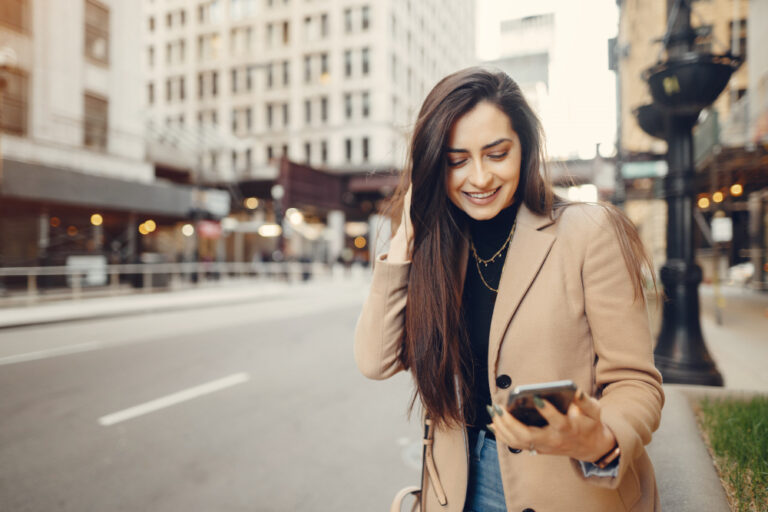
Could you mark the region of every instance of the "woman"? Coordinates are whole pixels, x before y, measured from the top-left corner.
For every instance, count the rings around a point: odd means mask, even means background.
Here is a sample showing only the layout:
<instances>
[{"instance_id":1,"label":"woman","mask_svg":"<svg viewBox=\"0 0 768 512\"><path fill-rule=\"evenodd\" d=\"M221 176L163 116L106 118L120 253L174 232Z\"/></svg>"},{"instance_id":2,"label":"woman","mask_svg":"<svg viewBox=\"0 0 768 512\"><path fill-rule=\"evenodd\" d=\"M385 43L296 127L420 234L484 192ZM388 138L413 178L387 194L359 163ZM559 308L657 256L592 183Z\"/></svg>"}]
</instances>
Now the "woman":
<instances>
[{"instance_id":1,"label":"woman","mask_svg":"<svg viewBox=\"0 0 768 512\"><path fill-rule=\"evenodd\" d=\"M640 269L651 264L631 223L615 209L601 205L571 204L556 199L546 179L539 122L516 85L506 74L472 67L444 78L428 95L419 114L410 146L410 161L400 189L404 209L388 253L375 264L371 289L355 330L355 360L365 376L381 380L407 368L413 373L417 396L434 424L434 440L428 452L435 464L422 483L422 508L427 511L652 511L660 508L652 465L644 449L659 422L663 399L660 374L655 370ZM539 428L522 425L503 407L513 386L571 379L578 387L576 398L565 415L541 398L535 403L549 425Z\"/></svg>"}]
</instances>

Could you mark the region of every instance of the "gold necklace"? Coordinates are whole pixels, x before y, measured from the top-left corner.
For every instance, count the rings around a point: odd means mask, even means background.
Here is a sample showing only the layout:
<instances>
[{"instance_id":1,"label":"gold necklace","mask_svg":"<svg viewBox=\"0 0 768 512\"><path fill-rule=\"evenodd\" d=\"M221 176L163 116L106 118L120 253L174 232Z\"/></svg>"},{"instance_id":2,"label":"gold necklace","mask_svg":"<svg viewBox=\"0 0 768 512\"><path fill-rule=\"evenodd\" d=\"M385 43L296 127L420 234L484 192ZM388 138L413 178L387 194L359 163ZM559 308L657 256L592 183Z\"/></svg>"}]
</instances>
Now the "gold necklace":
<instances>
[{"instance_id":1,"label":"gold necklace","mask_svg":"<svg viewBox=\"0 0 768 512\"><path fill-rule=\"evenodd\" d=\"M498 256L506 249L510 242L515 230L516 224L516 218L511 228L509 235L499 250L489 259L484 259L479 256L474 245L473 241L470 241L470 245L476 264L477 270L483 284L491 291L498 294L498 289L490 286L485 279L481 270L480 263L487 267L489 263L493 263Z\"/></svg>"}]
</instances>

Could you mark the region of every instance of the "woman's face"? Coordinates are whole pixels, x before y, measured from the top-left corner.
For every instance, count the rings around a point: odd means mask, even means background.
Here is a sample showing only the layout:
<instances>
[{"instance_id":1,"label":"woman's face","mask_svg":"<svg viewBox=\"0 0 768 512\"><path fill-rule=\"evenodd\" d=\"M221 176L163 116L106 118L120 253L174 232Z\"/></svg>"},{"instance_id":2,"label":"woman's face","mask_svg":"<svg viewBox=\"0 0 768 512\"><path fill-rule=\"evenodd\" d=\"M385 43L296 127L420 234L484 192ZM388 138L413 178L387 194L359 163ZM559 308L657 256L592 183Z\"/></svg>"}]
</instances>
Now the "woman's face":
<instances>
[{"instance_id":1,"label":"woman's face","mask_svg":"<svg viewBox=\"0 0 768 512\"><path fill-rule=\"evenodd\" d=\"M520 180L521 150L519 138L507 115L491 102L481 102L455 122L450 131L448 143L446 150L448 171L446 181L446 191L451 201L473 219L484 220L493 218L504 208L511 205Z\"/></svg>"}]
</instances>

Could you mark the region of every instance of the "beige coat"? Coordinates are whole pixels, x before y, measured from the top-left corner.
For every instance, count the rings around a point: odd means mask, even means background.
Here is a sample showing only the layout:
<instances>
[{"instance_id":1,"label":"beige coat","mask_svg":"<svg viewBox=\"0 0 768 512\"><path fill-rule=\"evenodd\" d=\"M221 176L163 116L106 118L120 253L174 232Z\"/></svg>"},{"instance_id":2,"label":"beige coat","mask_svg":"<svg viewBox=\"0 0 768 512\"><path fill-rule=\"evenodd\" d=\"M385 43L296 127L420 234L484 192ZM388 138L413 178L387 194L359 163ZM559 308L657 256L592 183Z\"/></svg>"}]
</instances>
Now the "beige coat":
<instances>
[{"instance_id":1,"label":"beige coat","mask_svg":"<svg viewBox=\"0 0 768 512\"><path fill-rule=\"evenodd\" d=\"M494 402L502 404L513 386L568 379L600 399L603 422L614 432L621 450L618 477L585 477L576 461L563 456L514 454L499 441L498 452L507 510L547 512L572 511L658 511L660 506L653 468L644 447L659 424L664 397L659 373L654 366L646 306L641 299L636 300L617 237L603 207L592 205L568 206L555 221L535 214L522 205L518 214L517 227L507 254L490 328L488 361L490 394ZM409 263L391 263L383 259L376 263L370 292L359 319L355 336L355 360L365 377L384 380L403 369L398 359L403 329L403 316L407 295ZM435 431L433 450L438 476L447 496L447 504L441 507L432 484L423 481L425 511L462 512L468 480L468 451L465 428L454 428ZM500 375L510 376L513 385L503 390L495 385ZM462 261L467 262L468 253L465 247Z\"/></svg>"}]
</instances>

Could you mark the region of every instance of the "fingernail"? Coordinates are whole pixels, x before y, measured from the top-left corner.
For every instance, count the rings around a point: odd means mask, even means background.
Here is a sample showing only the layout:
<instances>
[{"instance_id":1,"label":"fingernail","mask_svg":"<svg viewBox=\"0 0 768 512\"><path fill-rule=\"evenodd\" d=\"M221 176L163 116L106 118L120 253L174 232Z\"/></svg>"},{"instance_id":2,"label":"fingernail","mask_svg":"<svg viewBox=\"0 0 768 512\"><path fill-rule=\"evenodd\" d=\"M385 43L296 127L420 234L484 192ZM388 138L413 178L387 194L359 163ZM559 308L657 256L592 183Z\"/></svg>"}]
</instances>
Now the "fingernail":
<instances>
[{"instance_id":1,"label":"fingernail","mask_svg":"<svg viewBox=\"0 0 768 512\"><path fill-rule=\"evenodd\" d=\"M494 409L497 415L502 416L503 416L503 409L498 405L494 404Z\"/></svg>"},{"instance_id":2,"label":"fingernail","mask_svg":"<svg viewBox=\"0 0 768 512\"><path fill-rule=\"evenodd\" d=\"M540 409L544 407L544 403L542 399L537 395L536 394L533 398L534 403L536 407Z\"/></svg>"},{"instance_id":3,"label":"fingernail","mask_svg":"<svg viewBox=\"0 0 768 512\"><path fill-rule=\"evenodd\" d=\"M486 429L487 429L493 433L495 434L495 430L492 424L488 424L487 426L486 424Z\"/></svg>"},{"instance_id":4,"label":"fingernail","mask_svg":"<svg viewBox=\"0 0 768 512\"><path fill-rule=\"evenodd\" d=\"M489 405L487 405L486 408L488 413L491 418L493 418L495 414L495 410Z\"/></svg>"}]
</instances>

